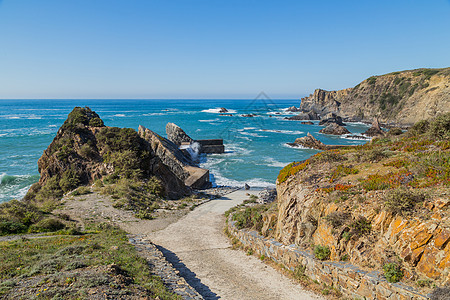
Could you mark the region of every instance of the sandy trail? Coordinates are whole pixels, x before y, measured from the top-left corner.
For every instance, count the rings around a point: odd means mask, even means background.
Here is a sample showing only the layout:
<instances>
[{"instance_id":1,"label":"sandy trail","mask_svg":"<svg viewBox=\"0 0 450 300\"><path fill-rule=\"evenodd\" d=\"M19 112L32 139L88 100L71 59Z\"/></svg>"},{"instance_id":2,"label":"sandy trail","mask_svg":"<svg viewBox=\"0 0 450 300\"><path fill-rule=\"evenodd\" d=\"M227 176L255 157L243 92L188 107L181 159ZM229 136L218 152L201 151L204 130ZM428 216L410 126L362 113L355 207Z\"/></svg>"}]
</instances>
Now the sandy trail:
<instances>
[{"instance_id":1,"label":"sandy trail","mask_svg":"<svg viewBox=\"0 0 450 300\"><path fill-rule=\"evenodd\" d=\"M161 230L149 233L149 230L144 230L151 241L156 244L170 262L177 268L188 283L192 286L206 299L322 299L307 291L253 256L248 256L242 251L232 250L230 242L223 232L225 221L223 214L226 210L240 203L247 198L246 191L241 190L204 204L174 223Z\"/></svg>"}]
</instances>

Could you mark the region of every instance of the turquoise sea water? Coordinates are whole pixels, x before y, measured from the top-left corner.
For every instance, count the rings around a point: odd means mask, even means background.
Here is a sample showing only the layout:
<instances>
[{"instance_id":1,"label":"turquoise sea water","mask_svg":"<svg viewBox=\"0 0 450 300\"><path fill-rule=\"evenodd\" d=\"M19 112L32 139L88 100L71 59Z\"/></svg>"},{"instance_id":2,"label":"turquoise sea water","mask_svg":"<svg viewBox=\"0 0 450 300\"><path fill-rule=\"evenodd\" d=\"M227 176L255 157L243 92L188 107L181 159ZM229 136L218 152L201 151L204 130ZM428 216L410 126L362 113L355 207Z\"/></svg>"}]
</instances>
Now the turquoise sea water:
<instances>
[{"instance_id":1,"label":"turquoise sea water","mask_svg":"<svg viewBox=\"0 0 450 300\"><path fill-rule=\"evenodd\" d=\"M285 144L310 132L326 144L360 144L364 141L319 134L318 131L323 127L316 125L303 125L298 121L288 121L283 118L290 115L283 110L294 105L299 107L299 100L0 100L0 202L23 197L31 184L39 180L37 161L54 137L70 111L76 106L89 106L99 114L107 126L127 127L136 129L142 125L164 136L166 123L171 122L181 126L193 139L223 138L227 153L211 155L202 159L201 166L210 169L212 181L217 185L241 186L245 183L257 187L274 186L277 174L283 166L293 161L303 160L316 153L317 150L292 148ZM361 133L367 129L367 125L355 123L346 127L353 133ZM221 107L227 108L233 116L220 116L217 110ZM240 116L249 113L255 113L257 117L249 118Z\"/></svg>"}]
</instances>

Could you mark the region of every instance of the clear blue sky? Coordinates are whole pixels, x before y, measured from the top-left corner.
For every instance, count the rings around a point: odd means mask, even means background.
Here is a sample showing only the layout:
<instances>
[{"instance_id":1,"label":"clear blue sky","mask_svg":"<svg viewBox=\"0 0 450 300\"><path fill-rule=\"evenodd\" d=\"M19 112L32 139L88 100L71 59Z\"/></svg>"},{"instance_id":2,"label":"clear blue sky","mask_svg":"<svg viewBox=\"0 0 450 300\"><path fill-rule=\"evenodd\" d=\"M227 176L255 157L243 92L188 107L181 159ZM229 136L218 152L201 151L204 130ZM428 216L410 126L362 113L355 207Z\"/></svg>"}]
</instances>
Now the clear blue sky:
<instances>
[{"instance_id":1,"label":"clear blue sky","mask_svg":"<svg viewBox=\"0 0 450 300\"><path fill-rule=\"evenodd\" d=\"M450 0L402 0L354 1L318 0L314 1L214 0L0 0L0 98L253 98L262 90L273 98L298 98L312 92L315 88L336 89L351 87L369 76L400 70L424 67L450 67Z\"/></svg>"}]
</instances>

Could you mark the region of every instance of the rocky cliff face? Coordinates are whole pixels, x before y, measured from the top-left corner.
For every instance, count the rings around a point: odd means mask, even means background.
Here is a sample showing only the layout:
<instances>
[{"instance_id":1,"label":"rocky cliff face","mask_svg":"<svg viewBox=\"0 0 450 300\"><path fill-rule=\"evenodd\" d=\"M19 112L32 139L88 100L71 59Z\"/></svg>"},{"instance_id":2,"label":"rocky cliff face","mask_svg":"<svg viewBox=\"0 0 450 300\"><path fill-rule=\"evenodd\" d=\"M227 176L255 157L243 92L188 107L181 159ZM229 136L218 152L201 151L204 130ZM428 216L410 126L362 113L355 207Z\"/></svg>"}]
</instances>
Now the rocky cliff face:
<instances>
[{"instance_id":1,"label":"rocky cliff face","mask_svg":"<svg viewBox=\"0 0 450 300\"><path fill-rule=\"evenodd\" d=\"M300 110L308 112L312 111L317 113L322 117L328 113L333 112L337 113L344 118L352 120L372 122L375 117L384 123L394 123L410 125L420 120L433 117L440 113L450 112L450 68L444 69L422 69L398 72L368 78L353 88L336 91L327 91L320 89L315 90L313 94L301 100Z\"/></svg>"},{"instance_id":2,"label":"rocky cliff face","mask_svg":"<svg viewBox=\"0 0 450 300\"><path fill-rule=\"evenodd\" d=\"M39 182L33 186L27 194L26 199L40 203L50 202L59 199L63 194L76 188L81 185L91 184L98 179L117 180L123 178L146 182L153 177L157 177L164 188L165 196L172 199L179 198L190 194L191 190L185 183L190 174L180 172L180 165L190 165L188 160L171 142L169 146L161 142L157 143L149 137L157 134L140 135L135 130L128 128L106 127L97 114L88 108L77 107L71 112L54 139L38 161L38 167L41 176Z\"/></svg>"},{"instance_id":3,"label":"rocky cliff face","mask_svg":"<svg viewBox=\"0 0 450 300\"><path fill-rule=\"evenodd\" d=\"M277 212L264 215L263 234L271 235L286 245L294 244L311 249L321 245L330 249L330 260L348 261L369 271L382 271L385 264L394 263L402 268L403 279L411 282L425 279L438 285L450 284L450 164L450 114L437 117L435 121L418 123L410 131L399 136L389 136L362 146L327 151L317 154L306 161L292 163L283 169L277 179Z\"/></svg>"}]
</instances>

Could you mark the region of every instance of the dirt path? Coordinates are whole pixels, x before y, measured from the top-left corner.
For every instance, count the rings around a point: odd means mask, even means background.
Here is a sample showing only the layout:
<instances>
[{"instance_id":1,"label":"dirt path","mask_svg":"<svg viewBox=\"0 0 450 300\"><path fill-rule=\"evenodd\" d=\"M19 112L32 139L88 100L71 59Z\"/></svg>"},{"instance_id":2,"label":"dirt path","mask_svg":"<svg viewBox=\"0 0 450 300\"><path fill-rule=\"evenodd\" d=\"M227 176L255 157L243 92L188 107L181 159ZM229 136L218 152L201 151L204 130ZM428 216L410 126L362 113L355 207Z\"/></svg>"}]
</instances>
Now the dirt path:
<instances>
[{"instance_id":1,"label":"dirt path","mask_svg":"<svg viewBox=\"0 0 450 300\"><path fill-rule=\"evenodd\" d=\"M131 234L140 236L144 240L153 242L164 255L175 267L179 271L181 276L206 299L316 299L323 299L307 291L255 257L246 255L243 251L232 250L230 242L223 232L225 224L224 212L248 199L247 192L239 190L220 198L203 204L192 211L185 209L164 213L154 220L142 220L135 218L131 212L114 208L110 198L95 193L76 197L67 201L64 206L59 212L68 214L72 218L76 220L107 221L118 225Z\"/></svg>"},{"instance_id":2,"label":"dirt path","mask_svg":"<svg viewBox=\"0 0 450 300\"><path fill-rule=\"evenodd\" d=\"M223 232L225 221L223 214L226 210L240 203L247 198L245 191L237 191L202 205L179 220L163 229L148 234L149 239L156 244L170 262L177 268L188 283L192 286L206 299L319 299L321 298L302 289L300 285L295 284L289 279L285 277L253 256L248 256L242 251L230 250L231 245Z\"/></svg>"}]
</instances>

